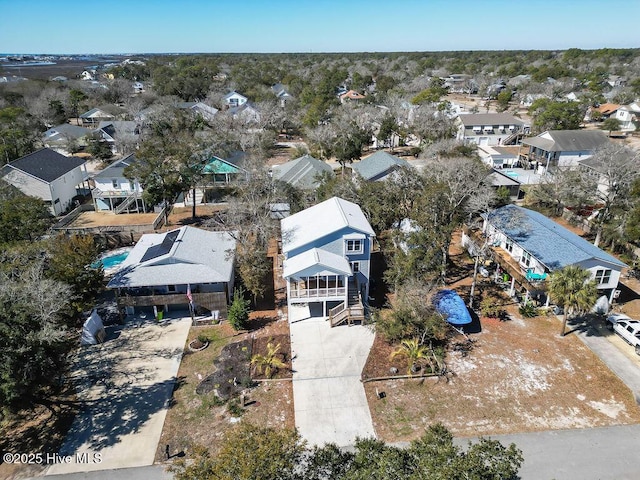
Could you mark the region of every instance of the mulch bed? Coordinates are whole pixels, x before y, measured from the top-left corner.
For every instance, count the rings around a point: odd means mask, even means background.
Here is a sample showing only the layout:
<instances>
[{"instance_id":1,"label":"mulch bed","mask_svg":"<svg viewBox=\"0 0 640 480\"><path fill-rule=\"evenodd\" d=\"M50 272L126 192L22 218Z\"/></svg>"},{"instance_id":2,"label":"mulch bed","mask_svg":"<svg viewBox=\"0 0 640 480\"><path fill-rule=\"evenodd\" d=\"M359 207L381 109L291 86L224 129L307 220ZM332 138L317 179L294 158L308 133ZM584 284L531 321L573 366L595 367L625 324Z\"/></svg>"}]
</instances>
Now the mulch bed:
<instances>
[{"instance_id":1,"label":"mulch bed","mask_svg":"<svg viewBox=\"0 0 640 480\"><path fill-rule=\"evenodd\" d=\"M290 336L287 334L280 334L278 335L257 337L253 341L252 349L253 355L261 354L262 355L266 355L268 351L267 348L268 343L271 343L275 346L279 344L280 345L278 357L287 366L278 370L271 378L274 379L283 379L292 378L291 348L290 341ZM267 378L264 372L260 374L252 368L252 378L256 380L266 379Z\"/></svg>"},{"instance_id":2,"label":"mulch bed","mask_svg":"<svg viewBox=\"0 0 640 480\"><path fill-rule=\"evenodd\" d=\"M238 395L246 388L250 385L251 381L249 364L252 354L251 341L247 339L226 345L222 350L220 355L214 362L215 372L205 378L196 388L196 393L200 395L206 394L210 392L214 392L216 396L225 401Z\"/></svg>"},{"instance_id":3,"label":"mulch bed","mask_svg":"<svg viewBox=\"0 0 640 480\"><path fill-rule=\"evenodd\" d=\"M391 355L399 348L399 344L393 346L387 342L383 335L376 333L373 344L361 375L362 380L385 377L401 377L409 374L406 358L401 356L397 356L392 359ZM420 365L420 370L412 375L419 376L429 372L426 361L421 361L417 363Z\"/></svg>"}]
</instances>

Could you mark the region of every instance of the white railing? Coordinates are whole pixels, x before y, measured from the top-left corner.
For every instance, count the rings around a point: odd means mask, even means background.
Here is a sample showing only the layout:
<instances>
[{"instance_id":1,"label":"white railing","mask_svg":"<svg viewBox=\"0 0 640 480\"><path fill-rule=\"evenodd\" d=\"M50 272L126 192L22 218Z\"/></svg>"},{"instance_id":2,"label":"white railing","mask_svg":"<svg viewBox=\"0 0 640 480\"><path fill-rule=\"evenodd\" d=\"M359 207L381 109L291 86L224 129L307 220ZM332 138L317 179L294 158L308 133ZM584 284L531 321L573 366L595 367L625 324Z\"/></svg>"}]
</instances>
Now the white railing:
<instances>
[{"instance_id":1,"label":"white railing","mask_svg":"<svg viewBox=\"0 0 640 480\"><path fill-rule=\"evenodd\" d=\"M332 297L344 297L346 294L346 287L335 287L331 288L303 289L290 289L290 298L300 299L301 298L309 298Z\"/></svg>"}]
</instances>

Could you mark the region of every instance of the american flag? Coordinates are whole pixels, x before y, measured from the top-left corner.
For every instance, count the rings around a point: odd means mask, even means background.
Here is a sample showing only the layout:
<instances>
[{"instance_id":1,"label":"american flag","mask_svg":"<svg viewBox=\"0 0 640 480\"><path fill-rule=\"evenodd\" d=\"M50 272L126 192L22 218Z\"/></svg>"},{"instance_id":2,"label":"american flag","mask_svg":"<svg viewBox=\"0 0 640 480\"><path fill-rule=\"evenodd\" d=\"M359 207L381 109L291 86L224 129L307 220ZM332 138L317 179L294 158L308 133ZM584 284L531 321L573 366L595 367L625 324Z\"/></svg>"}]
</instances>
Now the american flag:
<instances>
[{"instance_id":1,"label":"american flag","mask_svg":"<svg viewBox=\"0 0 640 480\"><path fill-rule=\"evenodd\" d=\"M193 298L191 292L190 284L188 284L186 293L186 297L187 297L190 303L194 302L193 301Z\"/></svg>"}]
</instances>

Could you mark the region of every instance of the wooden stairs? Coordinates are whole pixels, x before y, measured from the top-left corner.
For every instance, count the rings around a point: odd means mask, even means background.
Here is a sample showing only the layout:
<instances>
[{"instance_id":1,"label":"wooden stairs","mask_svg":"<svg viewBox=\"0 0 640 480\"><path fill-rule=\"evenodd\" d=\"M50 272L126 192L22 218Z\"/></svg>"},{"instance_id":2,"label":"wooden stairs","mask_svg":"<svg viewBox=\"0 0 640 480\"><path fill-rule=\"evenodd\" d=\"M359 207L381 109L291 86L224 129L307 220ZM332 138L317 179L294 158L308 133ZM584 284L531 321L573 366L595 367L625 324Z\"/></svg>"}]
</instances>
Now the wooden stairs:
<instances>
[{"instance_id":1,"label":"wooden stairs","mask_svg":"<svg viewBox=\"0 0 640 480\"><path fill-rule=\"evenodd\" d=\"M348 304L345 307L345 302L343 302L329 311L329 318L330 326L333 327L345 323L351 325L355 322L359 322L363 323L365 319L365 311L359 293L358 285L354 282L349 282L348 288L347 299Z\"/></svg>"}]
</instances>

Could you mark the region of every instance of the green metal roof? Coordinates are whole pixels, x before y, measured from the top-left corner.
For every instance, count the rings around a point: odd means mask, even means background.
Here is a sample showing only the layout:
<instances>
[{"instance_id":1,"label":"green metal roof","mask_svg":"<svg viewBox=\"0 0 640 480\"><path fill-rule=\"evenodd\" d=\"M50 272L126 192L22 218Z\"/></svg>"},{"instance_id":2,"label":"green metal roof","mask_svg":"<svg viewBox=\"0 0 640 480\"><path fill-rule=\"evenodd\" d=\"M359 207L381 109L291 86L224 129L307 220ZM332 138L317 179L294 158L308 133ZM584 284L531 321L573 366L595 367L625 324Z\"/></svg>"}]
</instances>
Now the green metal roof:
<instances>
[{"instance_id":1,"label":"green metal roof","mask_svg":"<svg viewBox=\"0 0 640 480\"><path fill-rule=\"evenodd\" d=\"M232 174L241 172L239 168L219 158L214 157L207 163L203 169L203 173L208 174Z\"/></svg>"}]
</instances>

